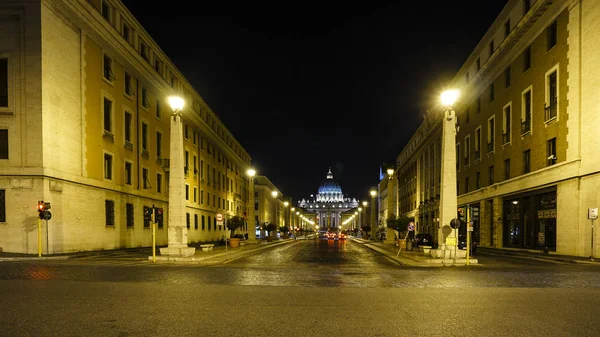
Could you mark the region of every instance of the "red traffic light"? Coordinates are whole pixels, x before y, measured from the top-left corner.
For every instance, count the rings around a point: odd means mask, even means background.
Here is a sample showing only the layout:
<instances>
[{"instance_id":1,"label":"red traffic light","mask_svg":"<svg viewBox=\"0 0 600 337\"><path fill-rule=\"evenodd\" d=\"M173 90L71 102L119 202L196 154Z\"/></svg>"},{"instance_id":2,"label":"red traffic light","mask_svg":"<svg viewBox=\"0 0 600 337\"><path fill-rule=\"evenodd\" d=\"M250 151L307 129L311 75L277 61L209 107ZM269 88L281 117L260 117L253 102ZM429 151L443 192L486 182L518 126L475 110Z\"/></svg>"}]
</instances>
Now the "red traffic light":
<instances>
[{"instance_id":1,"label":"red traffic light","mask_svg":"<svg viewBox=\"0 0 600 337\"><path fill-rule=\"evenodd\" d=\"M37 207L38 211L41 212L45 210L45 205L43 201L39 201Z\"/></svg>"}]
</instances>

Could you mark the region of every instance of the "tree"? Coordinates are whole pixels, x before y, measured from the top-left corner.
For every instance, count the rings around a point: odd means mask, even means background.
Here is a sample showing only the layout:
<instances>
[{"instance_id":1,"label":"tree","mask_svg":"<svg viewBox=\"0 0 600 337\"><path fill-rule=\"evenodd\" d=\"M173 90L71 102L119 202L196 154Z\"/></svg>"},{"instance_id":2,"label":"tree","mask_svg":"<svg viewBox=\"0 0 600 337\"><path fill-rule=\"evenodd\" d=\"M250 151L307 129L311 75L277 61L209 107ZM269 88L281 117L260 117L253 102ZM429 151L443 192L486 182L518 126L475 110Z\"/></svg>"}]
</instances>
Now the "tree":
<instances>
[{"instance_id":1,"label":"tree","mask_svg":"<svg viewBox=\"0 0 600 337\"><path fill-rule=\"evenodd\" d=\"M231 232L230 237L233 237L235 230L239 228L243 228L245 223L245 221L243 217L237 215L232 217L227 220L226 226Z\"/></svg>"},{"instance_id":2,"label":"tree","mask_svg":"<svg viewBox=\"0 0 600 337\"><path fill-rule=\"evenodd\" d=\"M274 223L270 223L265 226L265 230L267 230L269 236L273 236L274 233L273 232L277 229L277 225Z\"/></svg>"}]
</instances>

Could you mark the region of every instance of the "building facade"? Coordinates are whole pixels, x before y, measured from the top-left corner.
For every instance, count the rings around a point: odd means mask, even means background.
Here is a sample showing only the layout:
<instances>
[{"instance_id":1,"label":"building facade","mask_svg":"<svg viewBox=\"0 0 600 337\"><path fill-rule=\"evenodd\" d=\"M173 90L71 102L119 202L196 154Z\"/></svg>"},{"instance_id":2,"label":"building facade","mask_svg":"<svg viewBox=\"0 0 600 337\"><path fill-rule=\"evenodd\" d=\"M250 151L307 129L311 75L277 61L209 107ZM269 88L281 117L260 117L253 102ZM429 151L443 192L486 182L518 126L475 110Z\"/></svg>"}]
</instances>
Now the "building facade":
<instances>
[{"instance_id":1,"label":"building facade","mask_svg":"<svg viewBox=\"0 0 600 337\"><path fill-rule=\"evenodd\" d=\"M257 227L264 224L275 223L278 227L287 225L288 223L284 204L285 200L284 196L266 176L254 176L254 199L255 219L255 223ZM273 192L277 192L276 197L273 197Z\"/></svg>"},{"instance_id":2,"label":"building facade","mask_svg":"<svg viewBox=\"0 0 600 337\"><path fill-rule=\"evenodd\" d=\"M250 156L121 2L117 0L46 0L0 2L0 111L0 248L7 252L37 253L37 203L41 200L51 203L52 218L47 223L43 220L44 252L52 253L145 246L152 245L151 222L143 219L144 210L153 206L164 210L163 220L158 222L157 245L167 243L170 157L170 117L172 112L166 98L171 95L180 95L186 102L182 111L185 188L185 221L188 242L219 240L227 231L215 221L215 214L241 215L246 211L249 181L245 173L251 162Z\"/></svg>"},{"instance_id":3,"label":"building facade","mask_svg":"<svg viewBox=\"0 0 600 337\"><path fill-rule=\"evenodd\" d=\"M593 56L600 45L600 37L595 32L600 15L600 3L580 1L510 0L449 85L461 89L461 97L455 108L459 120L456 141L456 161L458 200L457 217L464 218L468 207L472 215L474 239L480 246L545 251L574 256L593 256L599 253L597 232L593 232L589 211L598 208L600 203L600 158L595 155L600 149L597 131L600 126L597 95L592 94L600 87L596 79L600 73L600 62ZM432 108L397 159L399 202L400 212L417 220L417 230L437 236L439 215L441 173L441 120L443 108L437 106ZM461 226L459 232L464 232L466 226Z\"/></svg>"},{"instance_id":4,"label":"building facade","mask_svg":"<svg viewBox=\"0 0 600 337\"><path fill-rule=\"evenodd\" d=\"M298 207L302 209L304 213L311 213L315 214L316 224L320 230L331 230L336 231L342 229L343 224L346 219L354 215L355 211L359 207L359 202L354 198L349 198L344 196L341 186L334 180L332 171L329 169L325 180L318 189L318 193L309 199L303 199L298 202ZM352 226L356 223L352 221Z\"/></svg>"}]
</instances>

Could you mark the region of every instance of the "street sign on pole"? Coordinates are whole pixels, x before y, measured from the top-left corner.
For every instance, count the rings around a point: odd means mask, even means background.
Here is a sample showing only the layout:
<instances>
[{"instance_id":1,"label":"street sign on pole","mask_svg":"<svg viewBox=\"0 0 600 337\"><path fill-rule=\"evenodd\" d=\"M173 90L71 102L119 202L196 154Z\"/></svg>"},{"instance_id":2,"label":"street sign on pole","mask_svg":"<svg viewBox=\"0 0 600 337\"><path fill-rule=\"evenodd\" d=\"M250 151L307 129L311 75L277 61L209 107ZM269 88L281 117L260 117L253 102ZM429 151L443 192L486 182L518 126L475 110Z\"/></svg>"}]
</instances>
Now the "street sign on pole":
<instances>
[{"instance_id":1,"label":"street sign on pole","mask_svg":"<svg viewBox=\"0 0 600 337\"><path fill-rule=\"evenodd\" d=\"M415 230L415 226L414 222L411 221L411 223L410 221L407 227L408 231L413 231Z\"/></svg>"},{"instance_id":2,"label":"street sign on pole","mask_svg":"<svg viewBox=\"0 0 600 337\"><path fill-rule=\"evenodd\" d=\"M218 226L219 225L223 225L223 215L221 213L217 213L216 218Z\"/></svg>"}]
</instances>

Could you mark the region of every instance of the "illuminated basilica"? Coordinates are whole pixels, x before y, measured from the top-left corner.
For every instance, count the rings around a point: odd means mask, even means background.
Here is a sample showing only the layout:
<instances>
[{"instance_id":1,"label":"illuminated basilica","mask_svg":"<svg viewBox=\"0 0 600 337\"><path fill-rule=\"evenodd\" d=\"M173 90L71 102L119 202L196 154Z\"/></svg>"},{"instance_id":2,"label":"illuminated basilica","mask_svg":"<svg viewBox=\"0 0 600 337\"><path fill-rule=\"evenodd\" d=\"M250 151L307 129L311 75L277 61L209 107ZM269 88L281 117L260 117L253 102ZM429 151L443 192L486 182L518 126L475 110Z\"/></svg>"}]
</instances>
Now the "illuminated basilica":
<instances>
[{"instance_id":1,"label":"illuminated basilica","mask_svg":"<svg viewBox=\"0 0 600 337\"><path fill-rule=\"evenodd\" d=\"M309 200L303 199L298 202L298 206L307 212L316 214L317 223L320 229L325 229L338 230L342 221L342 214L352 210L358 208L359 202L354 198L345 198L340 185L335 182L330 168L326 179L319 188L316 196L311 195Z\"/></svg>"}]
</instances>

